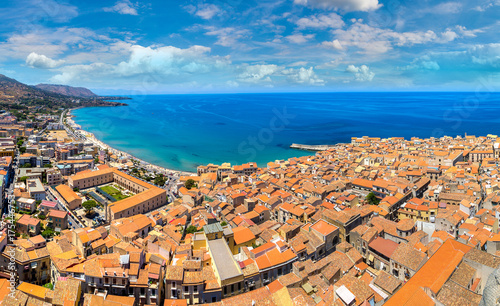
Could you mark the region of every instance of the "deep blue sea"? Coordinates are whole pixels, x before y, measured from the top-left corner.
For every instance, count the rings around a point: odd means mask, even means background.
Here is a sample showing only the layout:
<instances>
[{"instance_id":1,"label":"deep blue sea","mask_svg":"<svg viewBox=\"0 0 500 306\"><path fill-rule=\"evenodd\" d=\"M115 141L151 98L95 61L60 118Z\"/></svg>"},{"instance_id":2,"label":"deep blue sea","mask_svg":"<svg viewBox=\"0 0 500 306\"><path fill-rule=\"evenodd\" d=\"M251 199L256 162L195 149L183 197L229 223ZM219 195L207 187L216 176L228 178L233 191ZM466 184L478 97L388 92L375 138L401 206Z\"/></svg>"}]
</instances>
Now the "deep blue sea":
<instances>
[{"instance_id":1,"label":"deep blue sea","mask_svg":"<svg viewBox=\"0 0 500 306\"><path fill-rule=\"evenodd\" d=\"M288 148L292 143L309 144L332 144L350 141L351 137L367 136L378 137L440 137L444 135L454 136L467 134L472 135L500 134L500 93L489 93L386 92L380 93L297 93L241 94L172 95L131 96L132 100L124 100L129 106L85 108L74 111L75 121L107 144L145 160L171 169L193 171L200 164L229 162L236 164L254 161L263 167L268 161L312 154Z\"/></svg>"}]
</instances>

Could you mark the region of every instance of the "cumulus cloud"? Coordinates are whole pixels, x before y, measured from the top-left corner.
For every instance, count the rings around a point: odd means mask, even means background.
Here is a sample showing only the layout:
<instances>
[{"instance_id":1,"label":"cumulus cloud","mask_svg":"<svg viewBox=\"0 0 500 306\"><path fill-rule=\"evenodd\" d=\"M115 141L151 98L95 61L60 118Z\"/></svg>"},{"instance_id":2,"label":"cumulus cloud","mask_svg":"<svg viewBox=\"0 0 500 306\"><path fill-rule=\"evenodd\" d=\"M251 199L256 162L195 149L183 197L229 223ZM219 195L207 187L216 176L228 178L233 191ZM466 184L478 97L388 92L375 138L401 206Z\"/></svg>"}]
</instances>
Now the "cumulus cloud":
<instances>
[{"instance_id":1,"label":"cumulus cloud","mask_svg":"<svg viewBox=\"0 0 500 306\"><path fill-rule=\"evenodd\" d=\"M95 63L87 65L70 65L60 68L60 73L52 78L53 80L66 84L79 80L89 78L97 78L104 77L110 79L119 79L144 76L157 79L159 83L173 83L187 79L191 76L212 72L227 66L231 63L229 57L210 56L211 48L197 45L184 49L171 46L157 47L146 47L138 45L132 45L129 49L130 54L128 59L115 65L100 63ZM176 76L176 78L171 78L171 76Z\"/></svg>"},{"instance_id":2,"label":"cumulus cloud","mask_svg":"<svg viewBox=\"0 0 500 306\"><path fill-rule=\"evenodd\" d=\"M298 29L303 29L310 28L317 29L338 28L342 28L345 24L341 16L335 13L331 13L329 14L323 14L315 16L301 18L294 22L298 25Z\"/></svg>"},{"instance_id":3,"label":"cumulus cloud","mask_svg":"<svg viewBox=\"0 0 500 306\"><path fill-rule=\"evenodd\" d=\"M107 7L103 9L106 12L114 12L125 15L138 15L137 9L137 5L128 0L123 0L116 2L116 4L115 5L111 7Z\"/></svg>"},{"instance_id":4,"label":"cumulus cloud","mask_svg":"<svg viewBox=\"0 0 500 306\"><path fill-rule=\"evenodd\" d=\"M238 77L241 81L254 83L267 82L271 82L271 76L280 70L280 67L274 64L261 64L259 65L250 65L245 67L244 70Z\"/></svg>"},{"instance_id":5,"label":"cumulus cloud","mask_svg":"<svg viewBox=\"0 0 500 306\"><path fill-rule=\"evenodd\" d=\"M128 50L131 44L125 41L119 39L106 36L85 28L77 28L61 27L56 29L40 28L33 32L14 34L10 36L7 40L0 44L0 61L4 58L25 60L28 55L33 52L38 54L42 54L50 58L57 58L64 54L66 63L71 63L94 62L100 61L107 62L113 62L128 55Z\"/></svg>"},{"instance_id":6,"label":"cumulus cloud","mask_svg":"<svg viewBox=\"0 0 500 306\"><path fill-rule=\"evenodd\" d=\"M325 81L319 78L314 71L313 67L307 68L302 67L298 68L288 68L272 64L259 64L257 65L246 65L243 67L243 71L238 77L240 81L244 82L265 84L269 84L275 81L283 81L284 78L289 82L298 84L309 85L324 85Z\"/></svg>"},{"instance_id":7,"label":"cumulus cloud","mask_svg":"<svg viewBox=\"0 0 500 306\"><path fill-rule=\"evenodd\" d=\"M356 11L371 11L376 10L382 6L382 4L379 4L378 0L294 0L294 3L298 5L302 5L325 9L339 9L347 12Z\"/></svg>"},{"instance_id":8,"label":"cumulus cloud","mask_svg":"<svg viewBox=\"0 0 500 306\"><path fill-rule=\"evenodd\" d=\"M348 29L337 29L332 32L336 38L333 42L322 42L323 46L341 50L350 47L360 48L362 53L371 54L378 54L385 53L397 46L409 46L428 43L432 42L437 43L446 43L454 40L458 37L457 33L450 29L438 34L430 30L426 31L402 32L397 32L390 29L383 29L370 26L359 21L355 21Z\"/></svg>"},{"instance_id":9,"label":"cumulus cloud","mask_svg":"<svg viewBox=\"0 0 500 306\"><path fill-rule=\"evenodd\" d=\"M358 67L353 65L348 65L345 71L354 75L354 79L357 81L361 82L372 81L375 75L376 74L371 71L370 71L369 67L365 65L362 65Z\"/></svg>"},{"instance_id":10,"label":"cumulus cloud","mask_svg":"<svg viewBox=\"0 0 500 306\"><path fill-rule=\"evenodd\" d=\"M431 59L430 56L426 55L412 61L412 63L402 68L401 70L417 70L432 71L436 71L440 70L440 66L439 65L436 61Z\"/></svg>"},{"instance_id":11,"label":"cumulus cloud","mask_svg":"<svg viewBox=\"0 0 500 306\"><path fill-rule=\"evenodd\" d=\"M462 50L456 51L430 52L413 60L409 65L398 68L403 71L410 71L414 70L423 71L435 71L440 70L443 74L446 73L449 79L471 78L471 73L465 74L461 72L466 71L478 71L482 77L487 76L489 72L497 74L500 67L500 43L493 43L491 44L480 44L469 46Z\"/></svg>"},{"instance_id":12,"label":"cumulus cloud","mask_svg":"<svg viewBox=\"0 0 500 306\"><path fill-rule=\"evenodd\" d=\"M186 6L185 9L191 14L199 17L203 19L208 20L212 19L213 17L222 13L223 11L217 6L213 4L205 4L203 3L196 6L192 5L190 5Z\"/></svg>"},{"instance_id":13,"label":"cumulus cloud","mask_svg":"<svg viewBox=\"0 0 500 306\"><path fill-rule=\"evenodd\" d=\"M283 74L288 76L288 79L293 82L298 84L315 85L324 85L325 81L317 76L312 67L306 68L302 67L298 69L287 69L283 71Z\"/></svg>"},{"instance_id":14,"label":"cumulus cloud","mask_svg":"<svg viewBox=\"0 0 500 306\"><path fill-rule=\"evenodd\" d=\"M289 42L297 44L301 44L306 42L313 38L314 38L315 35L314 34L310 34L304 35L300 33L296 33L285 37Z\"/></svg>"},{"instance_id":15,"label":"cumulus cloud","mask_svg":"<svg viewBox=\"0 0 500 306\"><path fill-rule=\"evenodd\" d=\"M54 60L44 55L41 55L34 52L32 52L27 56L26 61L25 61L27 65L33 68L48 69L50 69L58 67L62 65L65 61L63 60Z\"/></svg>"}]
</instances>

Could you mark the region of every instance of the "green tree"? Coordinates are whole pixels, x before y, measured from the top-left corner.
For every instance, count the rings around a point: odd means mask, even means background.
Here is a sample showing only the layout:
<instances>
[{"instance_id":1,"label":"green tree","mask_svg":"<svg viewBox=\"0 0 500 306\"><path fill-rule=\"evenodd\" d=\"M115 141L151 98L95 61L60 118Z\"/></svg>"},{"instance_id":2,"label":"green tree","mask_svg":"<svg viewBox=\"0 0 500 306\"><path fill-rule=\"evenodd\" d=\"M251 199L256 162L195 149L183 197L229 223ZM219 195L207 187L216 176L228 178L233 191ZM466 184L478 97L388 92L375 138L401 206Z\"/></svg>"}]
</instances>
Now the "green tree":
<instances>
[{"instance_id":1,"label":"green tree","mask_svg":"<svg viewBox=\"0 0 500 306\"><path fill-rule=\"evenodd\" d=\"M196 226L192 225L191 225L187 227L186 232L188 234L192 234L196 232L198 232L198 228Z\"/></svg>"},{"instance_id":2,"label":"green tree","mask_svg":"<svg viewBox=\"0 0 500 306\"><path fill-rule=\"evenodd\" d=\"M24 168L31 168L32 167L31 163L27 163L22 166Z\"/></svg>"},{"instance_id":3,"label":"green tree","mask_svg":"<svg viewBox=\"0 0 500 306\"><path fill-rule=\"evenodd\" d=\"M24 177L21 177L20 176L19 181L23 182L27 182L26 181L28 178L28 176L22 176Z\"/></svg>"},{"instance_id":4,"label":"green tree","mask_svg":"<svg viewBox=\"0 0 500 306\"><path fill-rule=\"evenodd\" d=\"M46 227L48 228L45 228L45 230L43 230L41 234L44 238L48 238L52 237L56 234L54 230L50 227Z\"/></svg>"},{"instance_id":5,"label":"green tree","mask_svg":"<svg viewBox=\"0 0 500 306\"><path fill-rule=\"evenodd\" d=\"M190 189L196 186L196 182L192 179L188 179L185 183L185 187L188 189Z\"/></svg>"},{"instance_id":6,"label":"green tree","mask_svg":"<svg viewBox=\"0 0 500 306\"><path fill-rule=\"evenodd\" d=\"M45 163L44 168L52 168L52 164L48 163L50 164L46 164Z\"/></svg>"},{"instance_id":7,"label":"green tree","mask_svg":"<svg viewBox=\"0 0 500 306\"><path fill-rule=\"evenodd\" d=\"M227 224L226 220L225 222L224 220L222 223L221 221L221 226L226 226Z\"/></svg>"},{"instance_id":8,"label":"green tree","mask_svg":"<svg viewBox=\"0 0 500 306\"><path fill-rule=\"evenodd\" d=\"M53 290L53 284L51 283L47 283L43 285L43 287Z\"/></svg>"},{"instance_id":9,"label":"green tree","mask_svg":"<svg viewBox=\"0 0 500 306\"><path fill-rule=\"evenodd\" d=\"M154 182L155 185L162 186L165 184L166 180L164 176L163 175L159 175L155 177Z\"/></svg>"},{"instance_id":10,"label":"green tree","mask_svg":"<svg viewBox=\"0 0 500 306\"><path fill-rule=\"evenodd\" d=\"M366 200L367 202L372 205L378 205L380 203L380 199L376 197L374 193L372 192L371 192L367 195Z\"/></svg>"},{"instance_id":11,"label":"green tree","mask_svg":"<svg viewBox=\"0 0 500 306\"><path fill-rule=\"evenodd\" d=\"M24 154L26 152L26 148L24 147L20 147L19 150L21 154Z\"/></svg>"},{"instance_id":12,"label":"green tree","mask_svg":"<svg viewBox=\"0 0 500 306\"><path fill-rule=\"evenodd\" d=\"M94 200L90 200L82 203L82 206L85 210L86 214L89 214L97 205L97 204Z\"/></svg>"}]
</instances>

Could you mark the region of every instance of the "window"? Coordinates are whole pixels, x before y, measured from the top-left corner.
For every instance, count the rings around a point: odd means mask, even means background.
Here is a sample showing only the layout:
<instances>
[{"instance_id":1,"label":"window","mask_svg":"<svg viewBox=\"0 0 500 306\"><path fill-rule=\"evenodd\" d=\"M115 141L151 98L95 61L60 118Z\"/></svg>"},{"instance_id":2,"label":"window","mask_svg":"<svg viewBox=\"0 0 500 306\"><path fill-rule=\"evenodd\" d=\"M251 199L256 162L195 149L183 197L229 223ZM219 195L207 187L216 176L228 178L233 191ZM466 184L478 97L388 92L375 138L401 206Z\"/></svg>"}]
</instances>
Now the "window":
<instances>
[{"instance_id":1,"label":"window","mask_svg":"<svg viewBox=\"0 0 500 306\"><path fill-rule=\"evenodd\" d=\"M189 292L189 290L188 286L185 286L184 288L184 292L187 293Z\"/></svg>"},{"instance_id":2,"label":"window","mask_svg":"<svg viewBox=\"0 0 500 306\"><path fill-rule=\"evenodd\" d=\"M198 293L198 286L194 286L193 289L193 291L194 293Z\"/></svg>"}]
</instances>

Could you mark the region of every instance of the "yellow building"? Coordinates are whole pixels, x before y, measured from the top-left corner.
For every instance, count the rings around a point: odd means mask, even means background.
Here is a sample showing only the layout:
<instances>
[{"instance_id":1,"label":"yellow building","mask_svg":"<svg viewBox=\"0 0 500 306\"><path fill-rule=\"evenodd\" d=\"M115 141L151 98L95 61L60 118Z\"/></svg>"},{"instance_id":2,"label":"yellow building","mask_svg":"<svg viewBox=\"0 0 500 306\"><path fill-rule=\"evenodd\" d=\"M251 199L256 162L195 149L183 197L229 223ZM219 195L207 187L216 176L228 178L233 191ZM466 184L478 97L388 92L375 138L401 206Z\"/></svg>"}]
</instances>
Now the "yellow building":
<instances>
[{"instance_id":1,"label":"yellow building","mask_svg":"<svg viewBox=\"0 0 500 306\"><path fill-rule=\"evenodd\" d=\"M158 208L166 204L167 200L166 190L147 183L120 171L115 168L106 168L100 170L76 174L68 179L68 183L71 188L76 188L83 189L113 182L124 188L136 193L135 195L113 203L108 205L107 214L107 218L110 222L115 219L129 217L138 214L142 214Z\"/></svg>"},{"instance_id":2,"label":"yellow building","mask_svg":"<svg viewBox=\"0 0 500 306\"><path fill-rule=\"evenodd\" d=\"M239 253L240 249L240 247L247 246L245 247L250 247L255 244L256 239L255 235L251 232L251 230L246 227L238 227L233 229L232 229L234 236L234 245L232 249L233 254L235 255Z\"/></svg>"},{"instance_id":3,"label":"yellow building","mask_svg":"<svg viewBox=\"0 0 500 306\"><path fill-rule=\"evenodd\" d=\"M432 202L428 205L416 204L409 202L402 205L398 212L398 220L411 219L417 221L430 222L434 221L432 220L437 214L438 209L438 205L436 202Z\"/></svg>"},{"instance_id":4,"label":"yellow building","mask_svg":"<svg viewBox=\"0 0 500 306\"><path fill-rule=\"evenodd\" d=\"M224 239L207 240L209 253L212 260L212 267L217 280L222 290L222 297L225 298L242 293L245 291L244 282L244 275L238 263L234 260L233 255L226 242Z\"/></svg>"}]
</instances>

